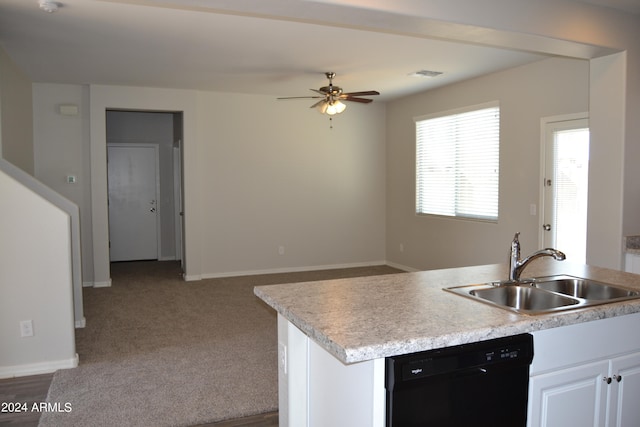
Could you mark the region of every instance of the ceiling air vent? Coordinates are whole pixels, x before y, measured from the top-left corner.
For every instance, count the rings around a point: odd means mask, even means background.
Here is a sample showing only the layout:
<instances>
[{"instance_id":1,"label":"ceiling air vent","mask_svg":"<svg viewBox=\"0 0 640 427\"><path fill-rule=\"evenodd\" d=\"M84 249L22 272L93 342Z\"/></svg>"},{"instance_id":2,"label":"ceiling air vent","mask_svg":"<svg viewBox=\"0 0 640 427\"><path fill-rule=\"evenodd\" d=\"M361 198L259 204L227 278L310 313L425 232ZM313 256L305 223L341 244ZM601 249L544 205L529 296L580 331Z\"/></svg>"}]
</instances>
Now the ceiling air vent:
<instances>
[{"instance_id":1,"label":"ceiling air vent","mask_svg":"<svg viewBox=\"0 0 640 427\"><path fill-rule=\"evenodd\" d=\"M432 78L440 75L444 73L441 72L428 70L421 70L413 72L408 75L414 77L419 77Z\"/></svg>"}]
</instances>

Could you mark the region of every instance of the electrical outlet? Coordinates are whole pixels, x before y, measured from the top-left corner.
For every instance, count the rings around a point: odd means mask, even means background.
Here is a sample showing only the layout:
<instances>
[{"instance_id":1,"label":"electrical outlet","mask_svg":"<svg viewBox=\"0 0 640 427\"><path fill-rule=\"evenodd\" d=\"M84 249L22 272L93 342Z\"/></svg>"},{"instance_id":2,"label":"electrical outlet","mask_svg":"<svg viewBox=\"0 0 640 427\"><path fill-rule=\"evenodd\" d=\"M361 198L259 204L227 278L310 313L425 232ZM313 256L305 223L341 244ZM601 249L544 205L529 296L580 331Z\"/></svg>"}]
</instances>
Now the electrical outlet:
<instances>
[{"instance_id":1,"label":"electrical outlet","mask_svg":"<svg viewBox=\"0 0 640 427\"><path fill-rule=\"evenodd\" d=\"M283 255L285 254L285 247L283 246L279 246L278 249L278 254L282 256Z\"/></svg>"},{"instance_id":2,"label":"electrical outlet","mask_svg":"<svg viewBox=\"0 0 640 427\"><path fill-rule=\"evenodd\" d=\"M33 325L32 320L25 320L20 322L20 325L21 337L30 337L34 335L33 330Z\"/></svg>"}]
</instances>

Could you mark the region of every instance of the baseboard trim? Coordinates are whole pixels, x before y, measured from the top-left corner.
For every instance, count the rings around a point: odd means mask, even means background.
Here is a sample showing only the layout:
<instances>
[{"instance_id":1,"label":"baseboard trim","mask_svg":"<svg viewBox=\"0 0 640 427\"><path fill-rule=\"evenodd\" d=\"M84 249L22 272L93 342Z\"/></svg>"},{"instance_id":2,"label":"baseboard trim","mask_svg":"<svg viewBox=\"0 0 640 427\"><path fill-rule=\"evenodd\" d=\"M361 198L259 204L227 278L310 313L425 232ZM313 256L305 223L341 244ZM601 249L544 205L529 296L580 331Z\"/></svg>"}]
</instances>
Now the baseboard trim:
<instances>
[{"instance_id":1,"label":"baseboard trim","mask_svg":"<svg viewBox=\"0 0 640 427\"><path fill-rule=\"evenodd\" d=\"M384 261L373 261L371 262L337 264L312 266L281 268L229 272L219 273L208 273L200 275L183 275L185 281L192 281L204 279L256 275L300 272L326 270L348 268L369 267L374 266L387 265L388 263Z\"/></svg>"},{"instance_id":2,"label":"baseboard trim","mask_svg":"<svg viewBox=\"0 0 640 427\"><path fill-rule=\"evenodd\" d=\"M5 378L9 378L52 373L60 369L69 369L77 367L79 362L78 354L75 354L75 357L68 359L51 361L29 364L9 366L0 367L0 379Z\"/></svg>"},{"instance_id":3,"label":"baseboard trim","mask_svg":"<svg viewBox=\"0 0 640 427\"><path fill-rule=\"evenodd\" d=\"M387 265L391 267L395 268L408 272L417 272L422 270L416 269L411 267L396 263L387 261L386 264Z\"/></svg>"},{"instance_id":4,"label":"baseboard trim","mask_svg":"<svg viewBox=\"0 0 640 427\"><path fill-rule=\"evenodd\" d=\"M94 288L98 288L111 287L112 285L111 279L107 280L109 281L98 282L94 282L93 285Z\"/></svg>"},{"instance_id":5,"label":"baseboard trim","mask_svg":"<svg viewBox=\"0 0 640 427\"><path fill-rule=\"evenodd\" d=\"M97 282L83 282L83 288L92 288L90 287L96 288L111 287L112 285L111 279L107 280L109 281Z\"/></svg>"},{"instance_id":6,"label":"baseboard trim","mask_svg":"<svg viewBox=\"0 0 640 427\"><path fill-rule=\"evenodd\" d=\"M86 326L86 319L87 318L83 317L80 319L75 321L75 328L85 328Z\"/></svg>"}]
</instances>

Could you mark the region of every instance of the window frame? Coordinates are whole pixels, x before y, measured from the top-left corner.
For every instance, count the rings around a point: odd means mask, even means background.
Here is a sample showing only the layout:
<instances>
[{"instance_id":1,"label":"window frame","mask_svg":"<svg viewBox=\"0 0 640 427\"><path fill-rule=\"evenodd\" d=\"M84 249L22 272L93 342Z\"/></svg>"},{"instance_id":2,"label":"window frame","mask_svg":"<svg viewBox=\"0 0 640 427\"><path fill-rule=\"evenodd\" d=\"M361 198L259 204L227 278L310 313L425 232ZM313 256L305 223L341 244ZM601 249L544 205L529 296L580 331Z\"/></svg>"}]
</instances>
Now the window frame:
<instances>
[{"instance_id":1,"label":"window frame","mask_svg":"<svg viewBox=\"0 0 640 427\"><path fill-rule=\"evenodd\" d=\"M497 223L500 216L500 151L501 129L500 104L497 100L479 104L418 116L413 118L415 129L415 194L415 212L416 216L425 217L438 217L451 219L484 222ZM453 200L454 208L453 214L429 212L421 212L420 199L420 149L419 122L474 112L486 109L497 109L497 140L494 149L496 153L495 163L497 167L497 179L495 183L495 217L481 214L473 215L475 214L461 213L457 209L459 205L457 195L460 194L456 189L453 196L455 200ZM453 183L458 184L457 179Z\"/></svg>"}]
</instances>

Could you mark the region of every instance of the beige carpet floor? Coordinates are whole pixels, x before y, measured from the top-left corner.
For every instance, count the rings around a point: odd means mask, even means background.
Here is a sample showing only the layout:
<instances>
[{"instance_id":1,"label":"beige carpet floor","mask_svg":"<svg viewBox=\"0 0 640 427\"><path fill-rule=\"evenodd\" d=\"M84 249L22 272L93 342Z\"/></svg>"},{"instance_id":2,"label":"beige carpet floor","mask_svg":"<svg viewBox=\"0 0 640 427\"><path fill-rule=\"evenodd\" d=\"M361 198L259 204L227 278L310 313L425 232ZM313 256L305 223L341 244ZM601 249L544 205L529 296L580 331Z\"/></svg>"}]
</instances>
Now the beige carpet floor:
<instances>
[{"instance_id":1,"label":"beige carpet floor","mask_svg":"<svg viewBox=\"0 0 640 427\"><path fill-rule=\"evenodd\" d=\"M226 278L187 282L182 281L179 265L174 262L130 262L112 264L112 288L85 288L84 304L87 327L76 331L76 340L80 363L79 368L56 371L49 391L48 402L72 405L70 412L49 412L42 415L40 422L41 427L76 426L189 426L268 412L277 410L277 346L276 313L253 295L253 286L397 273L401 271L385 266Z\"/></svg>"}]
</instances>

